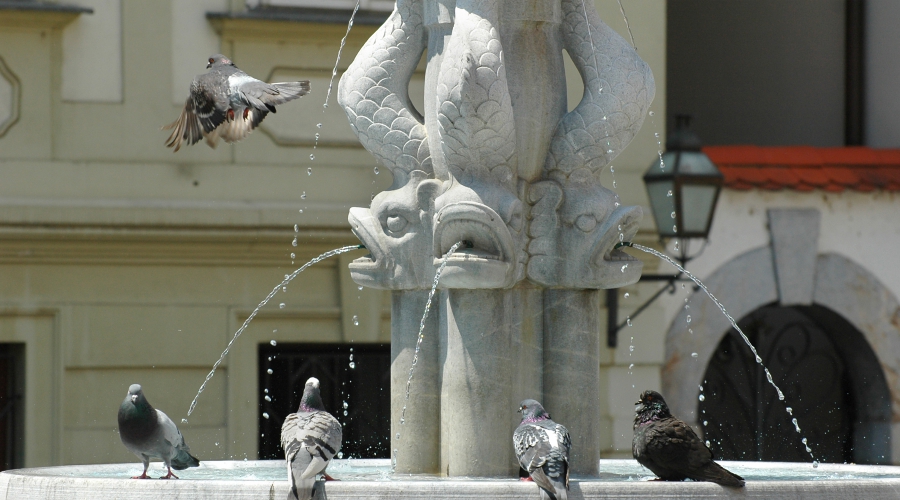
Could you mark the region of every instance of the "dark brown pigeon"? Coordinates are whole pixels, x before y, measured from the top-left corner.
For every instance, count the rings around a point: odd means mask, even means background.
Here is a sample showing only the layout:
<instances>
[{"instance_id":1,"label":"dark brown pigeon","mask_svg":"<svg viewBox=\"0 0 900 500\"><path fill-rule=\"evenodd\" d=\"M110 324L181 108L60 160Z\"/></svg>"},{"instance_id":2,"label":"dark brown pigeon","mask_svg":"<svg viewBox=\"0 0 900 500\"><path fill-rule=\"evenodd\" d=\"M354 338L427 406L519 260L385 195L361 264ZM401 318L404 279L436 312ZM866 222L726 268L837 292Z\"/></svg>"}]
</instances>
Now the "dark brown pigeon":
<instances>
[{"instance_id":1,"label":"dark brown pigeon","mask_svg":"<svg viewBox=\"0 0 900 500\"><path fill-rule=\"evenodd\" d=\"M538 485L542 500L566 500L569 486L569 457L571 442L567 429L562 425L554 422L539 402L529 399L521 402L518 411L522 413L522 419L513 436L515 453L521 467L527 471L530 479Z\"/></svg>"},{"instance_id":2,"label":"dark brown pigeon","mask_svg":"<svg viewBox=\"0 0 900 500\"><path fill-rule=\"evenodd\" d=\"M211 148L215 148L220 137L227 143L237 142L250 134L261 122L269 112L276 112L275 106L298 98L308 93L310 89L308 81L276 83L269 84L254 78L237 68L231 60L219 53L208 58L208 72L193 79L190 89L190 94L178 119L162 129L173 129L166 143L167 147L174 147L174 151L178 151L184 142L191 146L203 138Z\"/></svg>"},{"instance_id":3,"label":"dark brown pigeon","mask_svg":"<svg viewBox=\"0 0 900 500\"><path fill-rule=\"evenodd\" d=\"M712 453L691 427L681 420L672 416L664 399L658 392L647 390L642 393L636 407L636 414L634 422L633 455L636 460L655 474L662 480L675 481L687 479L714 482L724 486L740 487L744 486L743 478L730 472L714 462Z\"/></svg>"}]
</instances>

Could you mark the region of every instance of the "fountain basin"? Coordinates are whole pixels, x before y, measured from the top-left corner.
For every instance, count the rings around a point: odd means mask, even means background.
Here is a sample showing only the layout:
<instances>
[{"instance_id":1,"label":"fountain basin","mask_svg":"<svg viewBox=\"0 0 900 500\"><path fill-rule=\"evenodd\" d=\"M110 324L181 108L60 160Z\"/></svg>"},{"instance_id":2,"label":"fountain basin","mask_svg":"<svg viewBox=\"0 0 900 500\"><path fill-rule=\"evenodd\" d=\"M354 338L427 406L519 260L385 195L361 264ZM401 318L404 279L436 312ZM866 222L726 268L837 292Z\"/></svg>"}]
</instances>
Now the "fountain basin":
<instances>
[{"instance_id":1,"label":"fountain basin","mask_svg":"<svg viewBox=\"0 0 900 500\"><path fill-rule=\"evenodd\" d=\"M895 499L900 497L900 466L866 466L847 464L823 464L815 469L808 463L722 462L725 467L744 477L748 481L744 489L725 488L711 483L649 481L654 477L633 460L601 460L599 478L572 478L569 498L576 499L640 498L645 499L693 498L862 499ZM286 469L282 461L212 461L203 463L200 467L178 472L182 480L133 480L128 477L140 474L141 464L81 465L10 470L0 473L0 495L7 500L44 498L73 500L120 499L239 499L286 498L287 492ZM329 468L329 473L342 481L317 484L316 499L434 499L495 498L533 500L539 498L536 484L509 479L436 478L431 476L390 476L388 460L337 460ZM157 477L162 473L161 464L151 464L150 474Z\"/></svg>"}]
</instances>

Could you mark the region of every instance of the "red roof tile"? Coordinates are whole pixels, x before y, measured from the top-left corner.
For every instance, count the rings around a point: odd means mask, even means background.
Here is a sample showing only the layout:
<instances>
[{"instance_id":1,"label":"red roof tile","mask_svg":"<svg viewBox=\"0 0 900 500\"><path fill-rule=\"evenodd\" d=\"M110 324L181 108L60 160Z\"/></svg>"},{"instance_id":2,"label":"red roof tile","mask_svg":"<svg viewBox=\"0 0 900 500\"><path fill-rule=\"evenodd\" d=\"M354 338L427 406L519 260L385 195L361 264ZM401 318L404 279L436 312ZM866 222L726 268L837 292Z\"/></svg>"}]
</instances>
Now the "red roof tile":
<instances>
[{"instance_id":1,"label":"red roof tile","mask_svg":"<svg viewBox=\"0 0 900 500\"><path fill-rule=\"evenodd\" d=\"M731 189L740 190L758 189L773 190L787 189L806 192L818 189L829 192L842 192L846 190L869 192L877 190L900 191L900 149L873 149L866 147L820 148L805 146L777 147L764 147L748 145L732 146L709 146L702 149L718 167L725 177L725 186Z\"/></svg>"}]
</instances>

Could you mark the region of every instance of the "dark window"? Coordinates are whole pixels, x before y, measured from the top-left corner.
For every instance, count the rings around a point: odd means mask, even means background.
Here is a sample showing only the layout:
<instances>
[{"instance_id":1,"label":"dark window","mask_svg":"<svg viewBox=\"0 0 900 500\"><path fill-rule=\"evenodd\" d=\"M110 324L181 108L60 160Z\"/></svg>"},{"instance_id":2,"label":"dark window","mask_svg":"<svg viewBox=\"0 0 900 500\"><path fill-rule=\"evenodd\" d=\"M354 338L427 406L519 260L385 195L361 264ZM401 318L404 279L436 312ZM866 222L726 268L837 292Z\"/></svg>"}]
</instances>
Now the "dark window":
<instances>
[{"instance_id":1,"label":"dark window","mask_svg":"<svg viewBox=\"0 0 900 500\"><path fill-rule=\"evenodd\" d=\"M704 383L705 399L698 404L700 422L709 422L703 428L715 456L720 459L782 461L811 461L800 440L801 436L806 437L817 459L823 462L890 463L890 399L885 379L874 353L861 333L836 313L820 306L798 307L762 307L741 320L738 324L754 345L787 400L780 402L775 391L767 382L765 373L736 331L731 329L720 343L707 368ZM802 431L799 435L786 411L786 404L790 405Z\"/></svg>"},{"instance_id":2,"label":"dark window","mask_svg":"<svg viewBox=\"0 0 900 500\"><path fill-rule=\"evenodd\" d=\"M343 424L342 454L346 458L389 458L390 410L390 344L279 344L275 346L259 344L259 430L259 459L283 459L284 455L280 443L280 430L285 417L297 410L306 380L315 376L320 382L320 390L326 409Z\"/></svg>"},{"instance_id":3,"label":"dark window","mask_svg":"<svg viewBox=\"0 0 900 500\"><path fill-rule=\"evenodd\" d=\"M5 343L0 345L0 448L3 452L1 470L5 470L22 467L24 463L24 427L23 410L24 376L24 344Z\"/></svg>"}]
</instances>

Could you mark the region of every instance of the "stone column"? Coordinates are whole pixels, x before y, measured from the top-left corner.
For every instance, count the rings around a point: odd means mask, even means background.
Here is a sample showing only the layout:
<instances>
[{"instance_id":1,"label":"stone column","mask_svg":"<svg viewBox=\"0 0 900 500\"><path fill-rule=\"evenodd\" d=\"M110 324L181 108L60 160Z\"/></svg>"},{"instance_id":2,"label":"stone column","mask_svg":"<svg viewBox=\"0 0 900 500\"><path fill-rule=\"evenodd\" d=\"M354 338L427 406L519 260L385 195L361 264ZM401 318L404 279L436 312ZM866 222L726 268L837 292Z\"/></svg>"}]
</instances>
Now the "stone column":
<instances>
[{"instance_id":1,"label":"stone column","mask_svg":"<svg viewBox=\"0 0 900 500\"><path fill-rule=\"evenodd\" d=\"M435 299L423 330L424 337L420 346L419 358L413 376L404 424L400 424L402 407L406 404L406 387L417 341L418 330L429 292L425 290L392 291L391 340L391 450L397 450L397 461L396 472L403 474L438 474L440 465L439 444L440 414L438 340L438 295ZM399 431L401 436L399 441L396 436Z\"/></svg>"},{"instance_id":2,"label":"stone column","mask_svg":"<svg viewBox=\"0 0 900 500\"><path fill-rule=\"evenodd\" d=\"M544 398L542 402L554 421L565 425L571 435L572 447L570 459L571 472L575 474L599 475L598 462L600 458L600 343L600 290L577 290L549 289L544 291L544 331L543 372Z\"/></svg>"},{"instance_id":3,"label":"stone column","mask_svg":"<svg viewBox=\"0 0 900 500\"><path fill-rule=\"evenodd\" d=\"M540 290L519 288L510 290L478 290L456 289L442 291L440 356L442 360L441 385L441 473L450 476L496 477L514 477L518 468L512 445L512 434L519 420L515 411L521 397L540 397L540 318L534 319L540 299Z\"/></svg>"}]
</instances>

